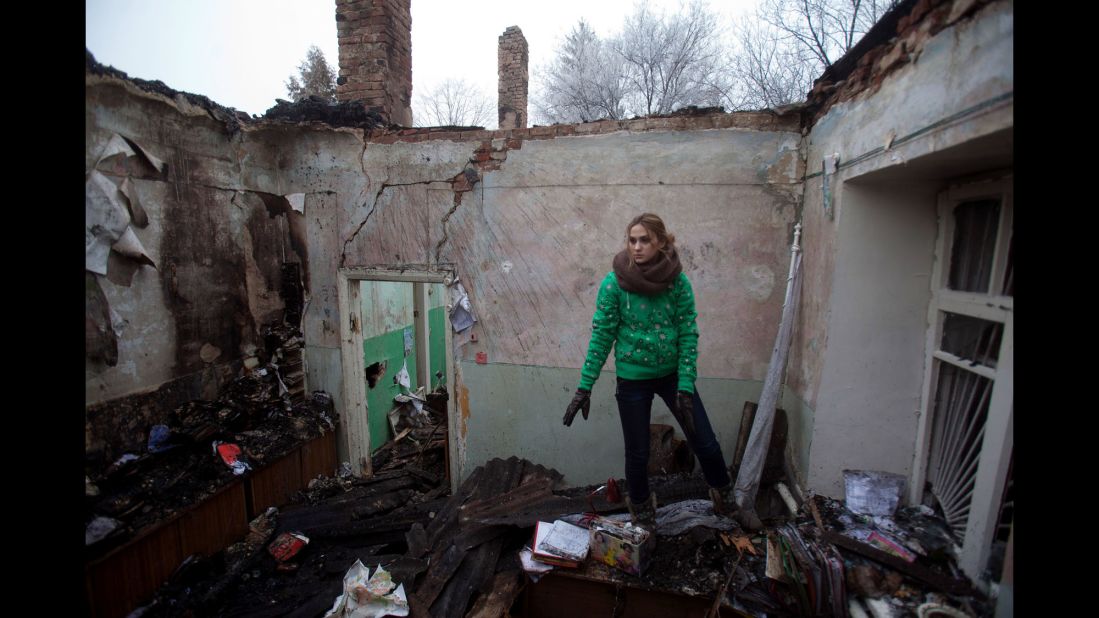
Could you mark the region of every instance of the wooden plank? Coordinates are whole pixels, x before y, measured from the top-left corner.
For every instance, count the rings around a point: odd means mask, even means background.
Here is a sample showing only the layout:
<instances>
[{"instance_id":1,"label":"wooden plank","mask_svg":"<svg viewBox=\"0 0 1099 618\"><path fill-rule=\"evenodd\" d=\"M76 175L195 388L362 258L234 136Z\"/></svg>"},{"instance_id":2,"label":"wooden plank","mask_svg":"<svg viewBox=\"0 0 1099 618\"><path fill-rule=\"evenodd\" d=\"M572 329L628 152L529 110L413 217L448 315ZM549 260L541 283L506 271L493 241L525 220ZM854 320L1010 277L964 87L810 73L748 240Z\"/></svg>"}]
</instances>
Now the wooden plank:
<instances>
[{"instance_id":1,"label":"wooden plank","mask_svg":"<svg viewBox=\"0 0 1099 618\"><path fill-rule=\"evenodd\" d=\"M489 593L481 595L467 614L465 618L497 618L507 615L521 591L522 572L511 570L496 573L493 579Z\"/></svg>"},{"instance_id":2,"label":"wooden plank","mask_svg":"<svg viewBox=\"0 0 1099 618\"><path fill-rule=\"evenodd\" d=\"M301 478L304 484L315 478L319 475L332 476L336 473L338 466L336 451L336 437L334 431L330 431L304 444L301 449Z\"/></svg>"},{"instance_id":3,"label":"wooden plank","mask_svg":"<svg viewBox=\"0 0 1099 618\"><path fill-rule=\"evenodd\" d=\"M182 556L186 557L195 554L210 555L239 540L247 534L249 518L246 511L245 486L244 482L235 482L212 496L183 515L179 520Z\"/></svg>"},{"instance_id":4,"label":"wooden plank","mask_svg":"<svg viewBox=\"0 0 1099 618\"><path fill-rule=\"evenodd\" d=\"M120 618L149 600L162 583L173 573L182 560L178 520L171 520L86 567L86 586L90 594L89 603L91 614L97 618Z\"/></svg>"},{"instance_id":5,"label":"wooden plank","mask_svg":"<svg viewBox=\"0 0 1099 618\"><path fill-rule=\"evenodd\" d=\"M466 555L458 572L451 577L443 591L432 606L430 611L432 618L444 618L463 615L475 590L487 587L492 578L504 539L497 538L480 545Z\"/></svg>"},{"instance_id":6,"label":"wooden plank","mask_svg":"<svg viewBox=\"0 0 1099 618\"><path fill-rule=\"evenodd\" d=\"M254 472L246 481L251 500L252 509L248 514L249 520L263 513L269 507L273 506L278 507L290 502L293 494L302 488L300 448L292 451L284 457L261 469Z\"/></svg>"},{"instance_id":7,"label":"wooden plank","mask_svg":"<svg viewBox=\"0 0 1099 618\"><path fill-rule=\"evenodd\" d=\"M426 615L426 611L434 602L452 576L458 569L466 555L466 551L452 544L448 544L446 549L433 555L431 562L432 565L423 583L409 599L411 609L419 615Z\"/></svg>"}]
</instances>

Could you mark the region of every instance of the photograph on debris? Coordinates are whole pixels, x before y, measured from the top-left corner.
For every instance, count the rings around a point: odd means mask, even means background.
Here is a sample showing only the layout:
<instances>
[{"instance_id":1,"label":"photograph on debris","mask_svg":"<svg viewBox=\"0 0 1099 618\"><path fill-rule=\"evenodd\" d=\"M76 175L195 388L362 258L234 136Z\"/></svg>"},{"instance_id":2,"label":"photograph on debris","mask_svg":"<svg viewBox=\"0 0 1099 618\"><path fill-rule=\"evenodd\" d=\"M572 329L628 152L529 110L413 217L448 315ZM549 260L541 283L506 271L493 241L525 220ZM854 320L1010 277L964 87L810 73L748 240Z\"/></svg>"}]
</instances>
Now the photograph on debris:
<instances>
[{"instance_id":1,"label":"photograph on debris","mask_svg":"<svg viewBox=\"0 0 1099 618\"><path fill-rule=\"evenodd\" d=\"M672 617L1003 618L1013 616L1013 194L1013 3L1007 0L895 0L879 3L674 0L571 2L540 13L538 3L494 3L486 12L432 0L337 0L290 17L282 6L263 7L282 26L323 22L334 40L314 42L259 116L180 89L177 73L135 71L113 43L142 23L105 0L89 5L85 81L85 383L84 614L96 618L291 617ZM479 67L471 23L488 29L497 65ZM428 52L449 49L445 82L423 81L437 70ZM215 26L201 5L162 14ZM499 86L495 106L478 91L483 69Z\"/></svg>"}]
</instances>

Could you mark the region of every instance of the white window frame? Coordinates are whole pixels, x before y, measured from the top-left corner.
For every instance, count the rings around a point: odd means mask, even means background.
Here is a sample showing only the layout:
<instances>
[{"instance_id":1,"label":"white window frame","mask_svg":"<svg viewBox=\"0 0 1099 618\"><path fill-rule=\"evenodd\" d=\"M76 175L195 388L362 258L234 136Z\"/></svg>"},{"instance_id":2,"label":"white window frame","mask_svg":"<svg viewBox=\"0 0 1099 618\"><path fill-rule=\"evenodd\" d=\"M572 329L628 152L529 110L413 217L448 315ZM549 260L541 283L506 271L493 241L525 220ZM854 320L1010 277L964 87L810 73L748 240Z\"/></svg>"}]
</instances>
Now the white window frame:
<instances>
[{"instance_id":1,"label":"white window frame","mask_svg":"<svg viewBox=\"0 0 1099 618\"><path fill-rule=\"evenodd\" d=\"M938 204L939 228L931 280L931 300L929 305L924 384L922 389L910 497L910 502L918 503L922 500L930 454L934 390L938 381L937 361L951 364L993 380L993 384L962 551L958 563L970 578L983 585L987 584L982 578L997 527L1001 498L1013 447L1013 298L1002 294L1013 221L1013 177L1010 171L986 175L983 179L953 185L940 195ZM986 197L1001 199L1000 220L988 293L961 292L946 289L954 234L953 209L962 202ZM995 368L975 366L939 349L942 337L944 312L966 315L1003 324L999 356Z\"/></svg>"}]
</instances>

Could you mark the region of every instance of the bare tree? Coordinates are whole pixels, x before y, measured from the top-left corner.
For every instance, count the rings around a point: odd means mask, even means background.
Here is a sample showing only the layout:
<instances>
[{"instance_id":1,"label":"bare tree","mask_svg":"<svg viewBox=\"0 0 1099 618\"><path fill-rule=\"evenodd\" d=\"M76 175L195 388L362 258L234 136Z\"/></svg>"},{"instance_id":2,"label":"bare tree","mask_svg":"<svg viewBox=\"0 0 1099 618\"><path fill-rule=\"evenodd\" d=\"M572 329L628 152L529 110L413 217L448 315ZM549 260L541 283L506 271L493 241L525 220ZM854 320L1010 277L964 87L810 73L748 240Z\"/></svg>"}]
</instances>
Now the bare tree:
<instances>
[{"instance_id":1,"label":"bare tree","mask_svg":"<svg viewBox=\"0 0 1099 618\"><path fill-rule=\"evenodd\" d=\"M493 105L480 89L463 79L448 79L428 89L426 93L417 95L413 109L414 122L415 126L485 126L495 117Z\"/></svg>"},{"instance_id":2,"label":"bare tree","mask_svg":"<svg viewBox=\"0 0 1099 618\"><path fill-rule=\"evenodd\" d=\"M309 48L306 58L298 67L298 76L291 75L285 84L289 96L296 102L309 96L317 96L327 101L336 102L336 75L327 62L323 52L315 45Z\"/></svg>"},{"instance_id":3,"label":"bare tree","mask_svg":"<svg viewBox=\"0 0 1099 618\"><path fill-rule=\"evenodd\" d=\"M732 110L759 109L773 108L798 102L804 99L817 73L815 63L803 61L796 46L785 40L781 33L767 23L747 15L734 25L734 49L729 62L732 84L726 92L726 106Z\"/></svg>"},{"instance_id":4,"label":"bare tree","mask_svg":"<svg viewBox=\"0 0 1099 618\"><path fill-rule=\"evenodd\" d=\"M582 18L566 37L552 62L540 72L540 91L533 99L534 106L542 121L555 122L585 122L604 118L619 119L625 117L623 105L627 83L623 71L623 60L608 43L602 40Z\"/></svg>"},{"instance_id":5,"label":"bare tree","mask_svg":"<svg viewBox=\"0 0 1099 618\"><path fill-rule=\"evenodd\" d=\"M783 40L794 44L800 52L803 61L814 60L818 65L818 74L851 49L882 15L896 4L898 0L761 0L757 10L758 18L772 26L782 34Z\"/></svg>"},{"instance_id":6,"label":"bare tree","mask_svg":"<svg viewBox=\"0 0 1099 618\"><path fill-rule=\"evenodd\" d=\"M637 4L633 13L626 17L620 33L605 40L599 38L585 21L581 20L566 37L549 66L540 72L539 94L534 98L535 109L543 120L554 122L588 121L603 118L619 119L634 115L665 114L687 105L718 105L729 86L718 20L701 0L696 0L675 14L656 13L644 2Z\"/></svg>"},{"instance_id":7,"label":"bare tree","mask_svg":"<svg viewBox=\"0 0 1099 618\"><path fill-rule=\"evenodd\" d=\"M851 49L882 15L896 4L896 0L761 0L754 14L744 17L734 25L734 48L729 64L734 85L726 91L725 102L730 109L753 109L778 107L803 100L816 77Z\"/></svg>"},{"instance_id":8,"label":"bare tree","mask_svg":"<svg viewBox=\"0 0 1099 618\"><path fill-rule=\"evenodd\" d=\"M624 61L633 111L647 115L668 113L684 105L707 105L717 103L721 96L723 50L717 18L702 1L695 0L682 11L670 15L655 12L644 2L637 4L633 13L626 18L622 33L612 44Z\"/></svg>"}]
</instances>

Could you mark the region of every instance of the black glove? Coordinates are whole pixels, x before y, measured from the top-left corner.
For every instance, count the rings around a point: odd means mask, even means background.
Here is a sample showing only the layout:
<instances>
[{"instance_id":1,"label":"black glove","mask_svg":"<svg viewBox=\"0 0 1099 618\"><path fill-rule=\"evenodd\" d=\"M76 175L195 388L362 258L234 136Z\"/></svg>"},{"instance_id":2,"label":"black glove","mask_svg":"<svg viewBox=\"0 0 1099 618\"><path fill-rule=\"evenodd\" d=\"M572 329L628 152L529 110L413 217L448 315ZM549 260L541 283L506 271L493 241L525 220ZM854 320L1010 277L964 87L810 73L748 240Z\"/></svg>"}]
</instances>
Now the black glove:
<instances>
[{"instance_id":1,"label":"black glove","mask_svg":"<svg viewBox=\"0 0 1099 618\"><path fill-rule=\"evenodd\" d=\"M582 411L584 420L587 420L590 409L590 397L591 391L578 388L572 400L568 406L563 420L564 426L571 426L577 411Z\"/></svg>"},{"instance_id":2,"label":"black glove","mask_svg":"<svg viewBox=\"0 0 1099 618\"><path fill-rule=\"evenodd\" d=\"M678 391L676 401L676 405L673 413L687 437L690 438L694 436L693 405L693 393L682 391Z\"/></svg>"}]
</instances>

